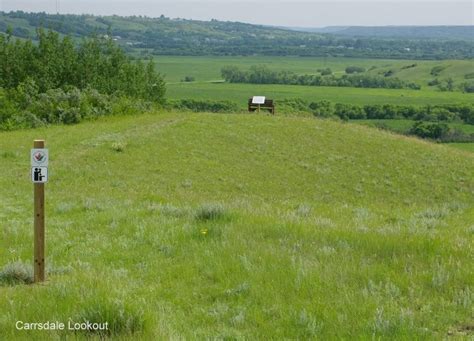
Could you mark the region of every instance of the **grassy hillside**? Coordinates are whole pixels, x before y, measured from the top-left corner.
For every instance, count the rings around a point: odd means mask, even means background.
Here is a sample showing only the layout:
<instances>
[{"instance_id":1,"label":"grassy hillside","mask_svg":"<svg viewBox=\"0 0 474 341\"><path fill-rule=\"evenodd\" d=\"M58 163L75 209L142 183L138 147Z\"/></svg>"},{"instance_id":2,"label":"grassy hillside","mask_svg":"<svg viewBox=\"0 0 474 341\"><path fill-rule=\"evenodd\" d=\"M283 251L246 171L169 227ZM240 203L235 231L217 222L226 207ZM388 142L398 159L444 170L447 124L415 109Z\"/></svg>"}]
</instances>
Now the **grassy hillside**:
<instances>
[{"instance_id":1,"label":"grassy hillside","mask_svg":"<svg viewBox=\"0 0 474 341\"><path fill-rule=\"evenodd\" d=\"M0 227L3 232L0 242L0 267L17 260L32 262L32 186L29 180L29 150L34 138L45 138L50 151L50 181L47 185L47 262L51 265L48 282L43 285L0 285L0 306L6 313L0 320L0 339L31 338L35 339L73 336L73 332L15 331L15 321L90 321L111 323L117 336L151 338L317 338L360 338L441 339L448 335L472 336L474 199L474 154L382 132L363 126L311 119L245 115L161 113L136 117L110 118L74 126L0 133ZM89 335L77 332L80 339Z\"/></svg>"},{"instance_id":2,"label":"grassy hillside","mask_svg":"<svg viewBox=\"0 0 474 341\"><path fill-rule=\"evenodd\" d=\"M472 40L474 33L474 26L469 26L361 26L341 27L311 28L298 29L305 31L323 33L325 32L340 35L352 37L366 37L403 38L438 39L459 39ZM299 28L293 28L296 30Z\"/></svg>"},{"instance_id":3,"label":"grassy hillside","mask_svg":"<svg viewBox=\"0 0 474 341\"><path fill-rule=\"evenodd\" d=\"M235 22L227 22L215 20L205 21L174 19L165 17L153 18L138 16L125 17L115 16L69 15L57 15L42 13L26 13L20 12L0 13L0 31L4 32L10 26L13 30L14 35L22 38L34 37L36 29L40 26L52 29L62 34L83 37L93 33L102 34L112 34L122 45L132 49L146 49L156 55L236 55L245 56L257 54L269 56L284 55L307 56L334 56L414 59L467 59L472 58L473 41L465 39L450 40L432 39L428 40L413 36L392 39L367 37L357 38L327 34L300 32L273 27ZM449 29L437 28L444 33L450 35Z\"/></svg>"}]
</instances>

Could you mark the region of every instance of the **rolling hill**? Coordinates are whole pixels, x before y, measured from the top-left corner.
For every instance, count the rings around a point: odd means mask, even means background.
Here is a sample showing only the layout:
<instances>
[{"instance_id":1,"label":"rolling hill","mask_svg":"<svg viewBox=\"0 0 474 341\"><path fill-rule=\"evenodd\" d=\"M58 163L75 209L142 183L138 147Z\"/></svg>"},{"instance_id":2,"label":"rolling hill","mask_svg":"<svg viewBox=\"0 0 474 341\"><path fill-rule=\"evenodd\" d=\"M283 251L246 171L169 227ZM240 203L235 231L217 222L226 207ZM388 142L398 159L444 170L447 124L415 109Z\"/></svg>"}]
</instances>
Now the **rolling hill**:
<instances>
[{"instance_id":1,"label":"rolling hill","mask_svg":"<svg viewBox=\"0 0 474 341\"><path fill-rule=\"evenodd\" d=\"M472 41L474 38L474 25L470 26L360 26L338 27L337 26L320 28L293 28L291 29L317 33L330 33L336 35L352 37L392 38L419 39L435 39L458 40L465 40Z\"/></svg>"},{"instance_id":2,"label":"rolling hill","mask_svg":"<svg viewBox=\"0 0 474 341\"><path fill-rule=\"evenodd\" d=\"M45 138L50 152L50 181L47 185L47 247L48 281L43 285L0 285L0 307L9 312L0 319L0 339L30 338L101 337L87 332L15 330L15 321L110 321L110 333L122 339L198 338L301 339L355 338L440 339L450 336L472 336L474 181L474 154L391 134L363 126L314 119L249 115L170 113L162 112L132 117L111 117L78 125L0 133L0 227L3 232L0 241L0 269L8 264L29 263L32 257L32 187L28 177L29 166L28 153L34 138Z\"/></svg>"},{"instance_id":3,"label":"rolling hill","mask_svg":"<svg viewBox=\"0 0 474 341\"><path fill-rule=\"evenodd\" d=\"M79 15L55 15L43 13L26 13L20 11L5 13L0 11L0 31L5 33L10 27L13 35L22 38L34 38L37 27L42 27L54 30L60 33L80 38L93 34L110 35L130 51L140 51L145 54L166 55L192 55L246 56L253 55L278 56L336 56L372 58L421 59L472 59L474 46L472 39L444 39L454 28L437 27L441 39L427 39L419 35L403 35L394 39L378 33L373 36L364 28L356 28L349 30L360 32L361 36L356 38L329 33L299 32L293 30L235 22L187 20L162 16L158 18ZM428 32L433 32L435 28L427 28ZM386 32L382 29L377 31Z\"/></svg>"}]
</instances>

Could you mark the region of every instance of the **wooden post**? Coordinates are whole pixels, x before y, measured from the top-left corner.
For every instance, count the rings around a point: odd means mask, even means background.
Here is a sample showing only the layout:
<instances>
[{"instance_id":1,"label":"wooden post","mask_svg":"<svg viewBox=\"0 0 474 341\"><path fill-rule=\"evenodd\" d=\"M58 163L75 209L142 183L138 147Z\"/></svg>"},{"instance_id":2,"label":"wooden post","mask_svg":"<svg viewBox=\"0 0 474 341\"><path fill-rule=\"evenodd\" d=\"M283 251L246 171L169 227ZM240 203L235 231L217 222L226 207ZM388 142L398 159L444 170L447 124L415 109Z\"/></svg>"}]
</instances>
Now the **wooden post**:
<instances>
[{"instance_id":1,"label":"wooden post","mask_svg":"<svg viewBox=\"0 0 474 341\"><path fill-rule=\"evenodd\" d=\"M34 283L43 282L45 279L45 258L44 254L45 248L45 206L44 183L34 183ZM34 140L34 148L44 148L45 143L44 140Z\"/></svg>"}]
</instances>

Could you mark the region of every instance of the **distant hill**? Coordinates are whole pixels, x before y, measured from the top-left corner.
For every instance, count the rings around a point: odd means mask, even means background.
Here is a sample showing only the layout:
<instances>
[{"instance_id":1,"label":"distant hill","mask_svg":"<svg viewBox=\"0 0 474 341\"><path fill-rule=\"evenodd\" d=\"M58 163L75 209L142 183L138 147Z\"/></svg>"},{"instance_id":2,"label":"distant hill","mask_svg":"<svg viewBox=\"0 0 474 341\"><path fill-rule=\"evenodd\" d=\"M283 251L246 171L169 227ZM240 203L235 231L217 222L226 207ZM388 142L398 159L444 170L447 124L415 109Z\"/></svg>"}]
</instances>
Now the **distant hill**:
<instances>
[{"instance_id":1,"label":"distant hill","mask_svg":"<svg viewBox=\"0 0 474 341\"><path fill-rule=\"evenodd\" d=\"M141 52L145 54L166 55L234 55L240 56L253 55L280 56L337 56L367 58L422 59L466 59L474 57L474 42L465 39L451 40L423 39L412 36L406 37L402 34L394 40L387 34L374 37L370 35L371 28L361 28L360 36L353 38L349 32L354 32L354 28L328 28L320 32L301 32L285 28L280 28L235 22L186 20L177 18L173 19L162 16L158 18L151 18L139 16L126 17L114 16L68 15L55 15L43 13L27 13L19 11L7 13L0 12L0 32L10 31L14 36L22 38L34 38L38 27L42 27L54 30L62 34L80 38L93 34L108 35L131 52Z\"/></svg>"},{"instance_id":2,"label":"distant hill","mask_svg":"<svg viewBox=\"0 0 474 341\"><path fill-rule=\"evenodd\" d=\"M424 38L435 39L462 40L467 40L474 41L474 26L352 26L350 27L334 26L319 28L291 28L292 30L317 33L328 33L345 36L354 37L392 38L401 38L420 39Z\"/></svg>"}]
</instances>

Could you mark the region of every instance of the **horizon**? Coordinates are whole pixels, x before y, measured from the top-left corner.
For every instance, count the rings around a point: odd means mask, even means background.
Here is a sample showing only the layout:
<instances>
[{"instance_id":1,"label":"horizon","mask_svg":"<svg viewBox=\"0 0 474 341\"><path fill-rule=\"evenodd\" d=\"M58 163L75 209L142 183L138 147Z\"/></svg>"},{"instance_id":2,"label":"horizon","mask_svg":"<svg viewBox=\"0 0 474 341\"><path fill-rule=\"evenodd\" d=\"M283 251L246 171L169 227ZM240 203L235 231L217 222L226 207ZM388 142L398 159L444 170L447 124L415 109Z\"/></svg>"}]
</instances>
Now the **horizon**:
<instances>
[{"instance_id":1,"label":"horizon","mask_svg":"<svg viewBox=\"0 0 474 341\"><path fill-rule=\"evenodd\" d=\"M320 28L338 26L342 27L359 26L371 27L384 26L470 26L474 25L474 5L469 1L436 1L420 0L413 2L405 0L397 2L384 0L380 1L337 0L333 2L300 0L296 2L260 0L251 2L247 0L239 1L230 0L217 2L213 1L180 0L176 2L143 0L136 2L124 0L119 1L103 0L86 0L78 3L71 0L0 0L0 11L7 12L20 10L26 12L37 13L44 12L50 14L87 14L99 16L117 15L125 17L130 16L145 16L151 18L157 18L162 15L174 19L181 19L207 21L213 20L239 22L258 25L295 28Z\"/></svg>"}]
</instances>

